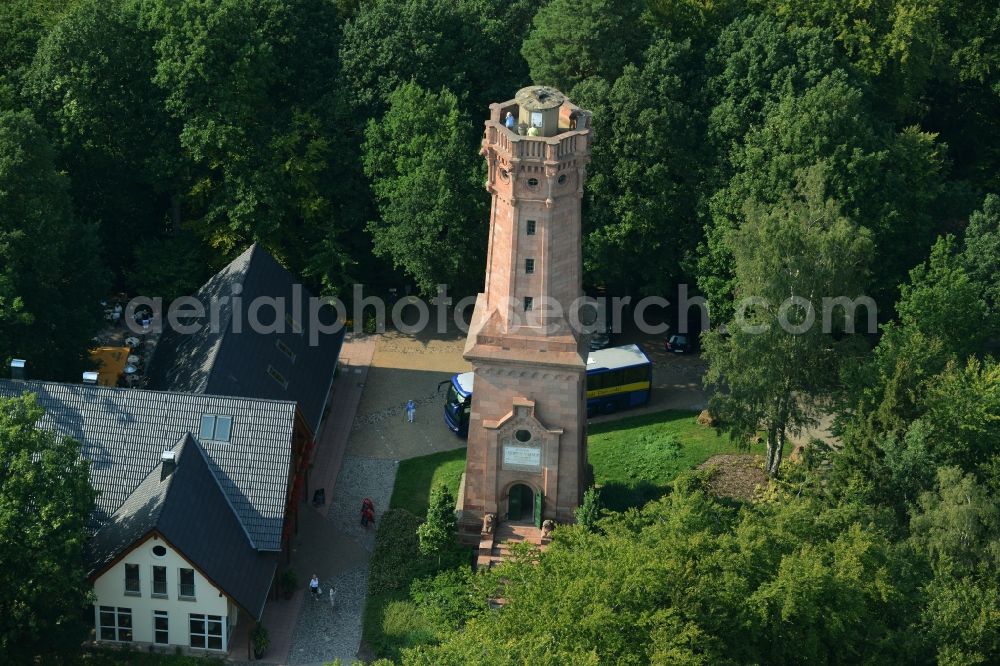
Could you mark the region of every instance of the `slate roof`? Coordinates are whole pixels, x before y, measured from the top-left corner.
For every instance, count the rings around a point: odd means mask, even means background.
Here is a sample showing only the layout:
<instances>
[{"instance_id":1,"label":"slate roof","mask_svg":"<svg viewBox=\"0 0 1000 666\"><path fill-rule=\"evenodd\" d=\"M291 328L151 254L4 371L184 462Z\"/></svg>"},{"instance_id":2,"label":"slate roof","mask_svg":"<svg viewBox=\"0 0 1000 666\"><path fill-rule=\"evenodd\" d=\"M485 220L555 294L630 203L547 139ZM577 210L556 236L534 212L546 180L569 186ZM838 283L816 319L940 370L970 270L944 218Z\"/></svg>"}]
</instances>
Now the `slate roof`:
<instances>
[{"instance_id":1,"label":"slate roof","mask_svg":"<svg viewBox=\"0 0 1000 666\"><path fill-rule=\"evenodd\" d=\"M99 492L94 519L95 528L107 521L160 462L161 454L190 432L197 438L202 414L228 415L233 419L229 443L199 442L207 455L208 463L256 549L280 551L296 406L291 402L44 382L0 380L0 396L11 397L26 392L37 393L39 404L46 412L39 425L81 443L83 456L91 461L91 482Z\"/></svg>"},{"instance_id":2,"label":"slate roof","mask_svg":"<svg viewBox=\"0 0 1000 666\"><path fill-rule=\"evenodd\" d=\"M173 448L176 458L172 471L159 462L88 543L89 574L95 574L111 564L122 551L152 532L158 532L170 545L178 550L208 578L221 588L241 606L259 619L276 570L279 553L256 551L211 469L209 459L200 445L191 435L185 435Z\"/></svg>"},{"instance_id":3,"label":"slate roof","mask_svg":"<svg viewBox=\"0 0 1000 666\"><path fill-rule=\"evenodd\" d=\"M318 334L316 345L310 345L309 302L313 296L261 246L254 244L204 284L194 296L205 308L206 316L197 322L203 325L195 333L181 333L165 325L147 375L151 388L176 392L236 396L295 401L312 432L317 434L345 332L343 327L335 334ZM254 299L280 299L284 304L284 315L276 316L272 305L265 305L256 311L255 319L265 326L276 325L280 332L268 333L252 331L250 313ZM288 381L285 387L269 373L270 367ZM216 327L210 326L213 304L218 313ZM334 315L323 314L323 322L332 322ZM292 353L293 359L279 347L279 342ZM293 301L300 304L297 313Z\"/></svg>"}]
</instances>

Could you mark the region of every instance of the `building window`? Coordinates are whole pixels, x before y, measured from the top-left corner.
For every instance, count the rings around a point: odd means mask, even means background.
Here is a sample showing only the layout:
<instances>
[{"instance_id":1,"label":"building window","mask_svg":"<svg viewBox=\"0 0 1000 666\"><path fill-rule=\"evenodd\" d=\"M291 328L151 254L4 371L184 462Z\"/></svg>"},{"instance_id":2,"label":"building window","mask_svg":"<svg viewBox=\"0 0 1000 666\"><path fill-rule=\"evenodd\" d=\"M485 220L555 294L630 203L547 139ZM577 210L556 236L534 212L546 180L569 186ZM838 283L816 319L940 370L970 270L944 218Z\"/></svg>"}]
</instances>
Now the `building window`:
<instances>
[{"instance_id":1,"label":"building window","mask_svg":"<svg viewBox=\"0 0 1000 666\"><path fill-rule=\"evenodd\" d=\"M169 643L169 617L167 611L158 610L154 610L154 644L165 645Z\"/></svg>"},{"instance_id":2,"label":"building window","mask_svg":"<svg viewBox=\"0 0 1000 666\"><path fill-rule=\"evenodd\" d=\"M125 595L136 596L141 594L139 564L129 564L125 563Z\"/></svg>"},{"instance_id":3,"label":"building window","mask_svg":"<svg viewBox=\"0 0 1000 666\"><path fill-rule=\"evenodd\" d=\"M533 297L524 297L524 311L531 311L533 307Z\"/></svg>"},{"instance_id":4,"label":"building window","mask_svg":"<svg viewBox=\"0 0 1000 666\"><path fill-rule=\"evenodd\" d=\"M232 417L217 415L206 414L202 416L199 438L203 441L213 441L226 443L230 442L232 421Z\"/></svg>"},{"instance_id":5,"label":"building window","mask_svg":"<svg viewBox=\"0 0 1000 666\"><path fill-rule=\"evenodd\" d=\"M132 642L132 613L130 608L99 606L99 622L98 633L100 640L126 642Z\"/></svg>"},{"instance_id":6,"label":"building window","mask_svg":"<svg viewBox=\"0 0 1000 666\"><path fill-rule=\"evenodd\" d=\"M534 274L534 259L528 257L525 261L525 274Z\"/></svg>"},{"instance_id":7,"label":"building window","mask_svg":"<svg viewBox=\"0 0 1000 666\"><path fill-rule=\"evenodd\" d=\"M157 545L152 548L152 553L155 557L160 558L165 557L167 551L165 547L161 545Z\"/></svg>"},{"instance_id":8,"label":"building window","mask_svg":"<svg viewBox=\"0 0 1000 666\"><path fill-rule=\"evenodd\" d=\"M295 361L296 355L290 347L282 341L279 338L276 342L276 347L284 354L293 362Z\"/></svg>"},{"instance_id":9,"label":"building window","mask_svg":"<svg viewBox=\"0 0 1000 666\"><path fill-rule=\"evenodd\" d=\"M287 389L288 383L287 379L277 370L272 366L269 365L267 369L267 374L278 383L283 389Z\"/></svg>"},{"instance_id":10,"label":"building window","mask_svg":"<svg viewBox=\"0 0 1000 666\"><path fill-rule=\"evenodd\" d=\"M539 182L537 178L529 178L527 181L528 186L532 188L536 188L538 186Z\"/></svg>"},{"instance_id":11,"label":"building window","mask_svg":"<svg viewBox=\"0 0 1000 666\"><path fill-rule=\"evenodd\" d=\"M179 568L179 596L183 598L190 599L195 598L195 585L194 570L189 568Z\"/></svg>"},{"instance_id":12,"label":"building window","mask_svg":"<svg viewBox=\"0 0 1000 666\"><path fill-rule=\"evenodd\" d=\"M152 595L159 597L167 597L167 570L165 566L152 566Z\"/></svg>"},{"instance_id":13,"label":"building window","mask_svg":"<svg viewBox=\"0 0 1000 666\"><path fill-rule=\"evenodd\" d=\"M536 220L527 220L526 233L528 235L535 235L536 231Z\"/></svg>"},{"instance_id":14,"label":"building window","mask_svg":"<svg viewBox=\"0 0 1000 666\"><path fill-rule=\"evenodd\" d=\"M298 320L294 319L291 314L286 314L285 319L286 323L289 327L290 331L300 335L304 335L304 330Z\"/></svg>"},{"instance_id":15,"label":"building window","mask_svg":"<svg viewBox=\"0 0 1000 666\"><path fill-rule=\"evenodd\" d=\"M222 650L222 617L213 615L190 614L190 647L217 650Z\"/></svg>"}]
</instances>

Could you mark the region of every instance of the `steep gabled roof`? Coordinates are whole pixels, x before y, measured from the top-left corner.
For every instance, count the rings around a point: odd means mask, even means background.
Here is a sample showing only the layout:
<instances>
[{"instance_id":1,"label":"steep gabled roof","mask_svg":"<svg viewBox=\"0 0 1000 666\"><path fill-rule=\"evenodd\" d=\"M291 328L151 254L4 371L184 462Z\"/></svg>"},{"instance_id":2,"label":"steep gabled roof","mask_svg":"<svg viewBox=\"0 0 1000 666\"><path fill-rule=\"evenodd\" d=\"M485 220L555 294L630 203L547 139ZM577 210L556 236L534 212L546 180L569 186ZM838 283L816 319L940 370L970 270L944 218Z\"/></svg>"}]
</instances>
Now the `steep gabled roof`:
<instances>
[{"instance_id":1,"label":"steep gabled roof","mask_svg":"<svg viewBox=\"0 0 1000 666\"><path fill-rule=\"evenodd\" d=\"M182 333L165 326L148 374L151 388L176 392L226 395L295 401L312 432L317 433L344 335L343 328L335 334L318 334L316 345L310 345L309 303L312 295L261 246L254 244L204 284L194 296L205 307L206 317L197 322L203 325L195 333ZM255 299L264 299L254 318L266 326L273 324L282 332L259 332L249 325L251 309ZM283 314L275 316L274 302L283 303ZM213 309L217 312L217 326L210 326Z\"/></svg>"},{"instance_id":2,"label":"steep gabled roof","mask_svg":"<svg viewBox=\"0 0 1000 666\"><path fill-rule=\"evenodd\" d=\"M29 392L37 394L39 403L46 413L39 425L81 443L83 456L91 462L91 482L99 493L93 524L95 528L107 522L159 464L162 451L169 449L188 433L200 433L201 415L210 414L232 417L229 443L199 440L214 474L257 550L280 550L295 420L295 405L291 402L54 383L0 380L0 396L10 397Z\"/></svg>"},{"instance_id":3,"label":"steep gabled roof","mask_svg":"<svg viewBox=\"0 0 1000 666\"><path fill-rule=\"evenodd\" d=\"M204 450L190 434L186 434L173 448L175 460L172 470L162 464L157 465L135 489L88 544L89 574L98 574L113 563L121 553L151 533L160 535L238 604L259 619L277 565L278 553L256 551L213 472Z\"/></svg>"}]
</instances>

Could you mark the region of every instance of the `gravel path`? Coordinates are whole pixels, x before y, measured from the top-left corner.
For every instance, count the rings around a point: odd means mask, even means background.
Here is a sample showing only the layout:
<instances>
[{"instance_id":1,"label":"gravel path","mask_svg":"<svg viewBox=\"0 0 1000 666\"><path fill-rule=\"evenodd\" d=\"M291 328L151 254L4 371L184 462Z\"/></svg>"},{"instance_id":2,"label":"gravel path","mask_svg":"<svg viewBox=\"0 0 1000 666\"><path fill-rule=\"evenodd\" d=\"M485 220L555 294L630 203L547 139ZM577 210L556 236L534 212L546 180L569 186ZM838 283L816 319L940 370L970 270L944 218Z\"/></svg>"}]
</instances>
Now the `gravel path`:
<instances>
[{"instance_id":1,"label":"gravel path","mask_svg":"<svg viewBox=\"0 0 1000 666\"><path fill-rule=\"evenodd\" d=\"M328 662L338 658L349 664L355 659L362 637L362 621L367 590L368 564L367 559L363 566L351 568L321 582L322 595L320 600L305 599L295 628L289 660L293 664ZM376 522L388 507L398 465L397 461L345 456L333 492L327 519L349 538L361 544L369 556L374 546L374 530L361 527L359 517L361 502L366 497L370 497L376 506ZM334 599L331 607L329 589L334 589Z\"/></svg>"}]
</instances>

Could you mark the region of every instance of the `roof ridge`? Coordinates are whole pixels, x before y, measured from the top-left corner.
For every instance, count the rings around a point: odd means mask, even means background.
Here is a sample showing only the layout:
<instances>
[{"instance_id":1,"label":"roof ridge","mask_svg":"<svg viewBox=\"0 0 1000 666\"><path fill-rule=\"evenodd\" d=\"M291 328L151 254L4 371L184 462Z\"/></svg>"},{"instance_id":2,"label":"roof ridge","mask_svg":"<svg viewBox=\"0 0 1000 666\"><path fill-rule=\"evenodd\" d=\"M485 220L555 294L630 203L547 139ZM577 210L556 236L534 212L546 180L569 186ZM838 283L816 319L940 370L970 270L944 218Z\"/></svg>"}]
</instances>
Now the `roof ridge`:
<instances>
[{"instance_id":1,"label":"roof ridge","mask_svg":"<svg viewBox=\"0 0 1000 666\"><path fill-rule=\"evenodd\" d=\"M220 334L210 348L206 359L209 364L209 371L205 377L204 384L206 389L210 385L217 368L216 360L225 340L228 336L231 329L230 325L233 317L232 288L231 284L229 298L222 312L222 317L219 322ZM232 285L239 284L241 298L244 290L246 278L249 274L251 264L255 256L259 255L257 242L254 242L225 266L214 274L199 290L199 292L205 287L216 277L242 260L242 267L237 274L238 278Z\"/></svg>"},{"instance_id":2,"label":"roof ridge","mask_svg":"<svg viewBox=\"0 0 1000 666\"><path fill-rule=\"evenodd\" d=\"M0 382L7 384L30 385L51 385L68 388L81 389L96 393L102 391L114 391L129 392L139 395L157 394L197 399L206 398L223 398L249 402L257 402L277 404L286 404L294 406L298 404L293 400L284 400L233 395L226 395L206 393L197 393L156 389L144 389L124 387L80 384L75 383L44 380L15 380L0 378Z\"/></svg>"},{"instance_id":3,"label":"roof ridge","mask_svg":"<svg viewBox=\"0 0 1000 666\"><path fill-rule=\"evenodd\" d=\"M198 451L210 475L215 482L217 489L225 501L248 541L251 548L259 552L262 550L258 546L244 524L238 512L222 486L212 466L209 458L199 441L188 431L186 438L194 444L194 448Z\"/></svg>"}]
</instances>

